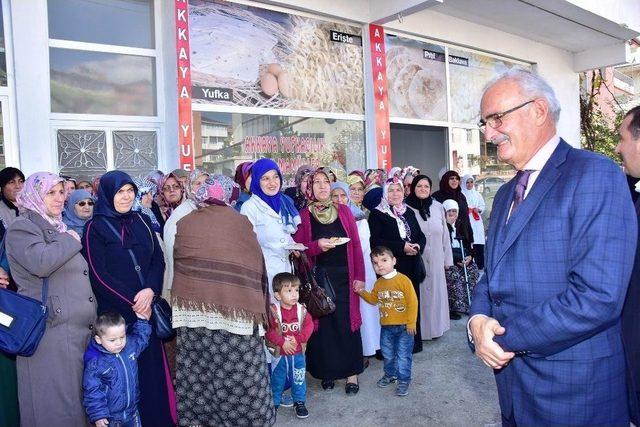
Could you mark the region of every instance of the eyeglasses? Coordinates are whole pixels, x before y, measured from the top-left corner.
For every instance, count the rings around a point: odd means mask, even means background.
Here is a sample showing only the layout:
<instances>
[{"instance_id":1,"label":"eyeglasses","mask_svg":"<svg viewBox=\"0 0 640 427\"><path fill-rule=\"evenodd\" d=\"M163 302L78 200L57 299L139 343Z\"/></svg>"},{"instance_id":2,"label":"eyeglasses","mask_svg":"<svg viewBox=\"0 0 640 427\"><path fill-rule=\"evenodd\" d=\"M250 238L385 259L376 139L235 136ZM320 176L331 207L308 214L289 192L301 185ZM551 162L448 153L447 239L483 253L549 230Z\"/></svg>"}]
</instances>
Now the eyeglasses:
<instances>
[{"instance_id":1,"label":"eyeglasses","mask_svg":"<svg viewBox=\"0 0 640 427\"><path fill-rule=\"evenodd\" d=\"M535 101L534 98L506 111L489 115L486 119L481 119L478 124L478 126L483 133L487 125L494 129L499 128L502 124L502 118L506 115L515 111Z\"/></svg>"},{"instance_id":2,"label":"eyeglasses","mask_svg":"<svg viewBox=\"0 0 640 427\"><path fill-rule=\"evenodd\" d=\"M161 189L165 192L174 191L177 191L181 189L182 188L178 185L166 185L168 186L165 186Z\"/></svg>"},{"instance_id":3,"label":"eyeglasses","mask_svg":"<svg viewBox=\"0 0 640 427\"><path fill-rule=\"evenodd\" d=\"M92 201L81 201L76 204L80 206L80 207L84 207L86 205L90 206L94 206L95 203Z\"/></svg>"}]
</instances>

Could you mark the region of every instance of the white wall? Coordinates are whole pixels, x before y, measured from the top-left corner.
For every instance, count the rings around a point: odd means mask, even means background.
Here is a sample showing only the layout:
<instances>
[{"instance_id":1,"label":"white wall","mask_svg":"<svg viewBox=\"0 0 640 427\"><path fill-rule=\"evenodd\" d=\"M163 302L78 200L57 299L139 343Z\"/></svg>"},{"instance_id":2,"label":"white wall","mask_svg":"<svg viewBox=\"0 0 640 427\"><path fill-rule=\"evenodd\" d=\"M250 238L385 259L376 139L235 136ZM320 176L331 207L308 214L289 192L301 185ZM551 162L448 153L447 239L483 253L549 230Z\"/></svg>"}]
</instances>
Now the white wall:
<instances>
[{"instance_id":1,"label":"white wall","mask_svg":"<svg viewBox=\"0 0 640 427\"><path fill-rule=\"evenodd\" d=\"M578 74L573 71L573 55L569 52L520 37L485 26L473 23L429 10L425 10L404 18L402 23L395 21L388 23L385 28L452 43L537 64L537 72L551 84L554 89L562 107L562 111L558 129L561 136L568 142L576 147L580 147L579 79Z\"/></svg>"},{"instance_id":2,"label":"white wall","mask_svg":"<svg viewBox=\"0 0 640 427\"><path fill-rule=\"evenodd\" d=\"M49 122L50 104L48 62L49 64L47 21L47 1L37 0L21 0L10 2L15 76L16 113L18 133L16 136L19 148L20 166L26 175L38 171L48 171L55 170L55 157L49 131Z\"/></svg>"},{"instance_id":3,"label":"white wall","mask_svg":"<svg viewBox=\"0 0 640 427\"><path fill-rule=\"evenodd\" d=\"M159 88L159 96L164 97L164 114L165 122L163 139L158 142L163 147L162 156L159 160L159 167L163 170L172 170L178 167L179 162L178 133L177 79L176 39L175 28L175 17L173 1L169 2L163 2L162 15L160 18L160 24L163 30L162 44L160 47L162 51L162 63L161 68L164 74L164 87Z\"/></svg>"},{"instance_id":4,"label":"white wall","mask_svg":"<svg viewBox=\"0 0 640 427\"><path fill-rule=\"evenodd\" d=\"M636 0L564 0L579 7L601 16L609 20L620 24L624 24L632 30L640 31L640 1Z\"/></svg>"}]
</instances>

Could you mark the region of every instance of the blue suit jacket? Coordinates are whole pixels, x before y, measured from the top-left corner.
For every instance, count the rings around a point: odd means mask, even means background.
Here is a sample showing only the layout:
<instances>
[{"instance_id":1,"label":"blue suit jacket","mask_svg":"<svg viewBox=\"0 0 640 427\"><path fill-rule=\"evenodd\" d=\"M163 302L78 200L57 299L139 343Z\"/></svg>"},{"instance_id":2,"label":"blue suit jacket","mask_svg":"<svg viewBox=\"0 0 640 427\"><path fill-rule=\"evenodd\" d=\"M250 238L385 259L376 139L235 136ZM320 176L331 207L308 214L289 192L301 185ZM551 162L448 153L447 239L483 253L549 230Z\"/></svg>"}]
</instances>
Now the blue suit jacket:
<instances>
[{"instance_id":1,"label":"blue suit jacket","mask_svg":"<svg viewBox=\"0 0 640 427\"><path fill-rule=\"evenodd\" d=\"M637 233L637 222L634 210L623 173L617 165L605 158L587 151L573 149L562 139L523 202L507 222L515 185L515 179L502 186L495 196L486 247L486 273L475 288L470 315L485 314L498 320L506 329L506 333L494 339L504 350L516 352L517 356L503 369L495 371L502 413L520 425L628 425L625 367L621 337L620 316L633 264Z\"/></svg>"}]
</instances>

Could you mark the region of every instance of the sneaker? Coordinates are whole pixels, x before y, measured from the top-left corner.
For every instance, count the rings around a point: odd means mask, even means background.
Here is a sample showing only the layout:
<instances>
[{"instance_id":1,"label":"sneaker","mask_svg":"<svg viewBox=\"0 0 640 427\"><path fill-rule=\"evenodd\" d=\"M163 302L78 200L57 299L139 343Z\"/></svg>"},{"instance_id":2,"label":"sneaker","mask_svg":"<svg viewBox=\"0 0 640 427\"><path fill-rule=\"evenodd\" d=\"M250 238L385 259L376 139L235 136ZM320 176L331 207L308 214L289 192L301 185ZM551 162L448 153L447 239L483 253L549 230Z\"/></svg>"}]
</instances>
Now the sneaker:
<instances>
[{"instance_id":1,"label":"sneaker","mask_svg":"<svg viewBox=\"0 0 640 427\"><path fill-rule=\"evenodd\" d=\"M392 383L397 381L397 377L384 375L384 376L377 381L377 386L382 388L386 388L387 387Z\"/></svg>"},{"instance_id":2,"label":"sneaker","mask_svg":"<svg viewBox=\"0 0 640 427\"><path fill-rule=\"evenodd\" d=\"M294 407L297 418L303 419L308 417L309 413L306 407L304 402L294 402Z\"/></svg>"},{"instance_id":3,"label":"sneaker","mask_svg":"<svg viewBox=\"0 0 640 427\"><path fill-rule=\"evenodd\" d=\"M281 397L281 399L280 406L290 408L288 407L292 407L294 404L292 396L288 393L283 393Z\"/></svg>"},{"instance_id":4,"label":"sneaker","mask_svg":"<svg viewBox=\"0 0 640 427\"><path fill-rule=\"evenodd\" d=\"M407 382L398 382L398 384L395 392L396 396L405 396L409 394L409 383Z\"/></svg>"}]
</instances>

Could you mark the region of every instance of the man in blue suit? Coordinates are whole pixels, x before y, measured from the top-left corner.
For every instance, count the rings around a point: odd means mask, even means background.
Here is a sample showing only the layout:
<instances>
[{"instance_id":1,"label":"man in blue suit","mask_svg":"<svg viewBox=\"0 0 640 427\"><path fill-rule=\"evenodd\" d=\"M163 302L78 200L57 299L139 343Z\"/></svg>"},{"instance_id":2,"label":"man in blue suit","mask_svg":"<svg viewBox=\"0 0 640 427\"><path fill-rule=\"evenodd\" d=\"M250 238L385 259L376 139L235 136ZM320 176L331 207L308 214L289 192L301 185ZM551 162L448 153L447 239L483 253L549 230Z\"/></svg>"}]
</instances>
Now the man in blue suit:
<instances>
[{"instance_id":1,"label":"man in blue suit","mask_svg":"<svg viewBox=\"0 0 640 427\"><path fill-rule=\"evenodd\" d=\"M602 156L573 148L558 136L555 128L561 110L552 88L538 76L523 70L510 70L488 85L481 102L481 126L486 138L496 144L499 158L517 168L516 177L501 187L495 196L487 240L485 274L475 288L469 323L470 336L477 356L495 372L503 425L535 426L560 425L629 425L624 358L621 335L620 316L632 268L637 235L637 222L629 193L624 175L618 166Z\"/></svg>"},{"instance_id":2,"label":"man in blue suit","mask_svg":"<svg viewBox=\"0 0 640 427\"><path fill-rule=\"evenodd\" d=\"M628 291L622 313L622 333L627 365L627 382L629 394L630 419L636 426L640 425L640 295L640 246L638 246L635 253L635 260ZM640 178L640 105L630 110L625 116L619 128L619 142L615 150L622 158L627 174L635 179ZM640 223L640 199L636 200L635 206L637 215ZM636 184L633 192L640 192L640 184Z\"/></svg>"}]
</instances>

